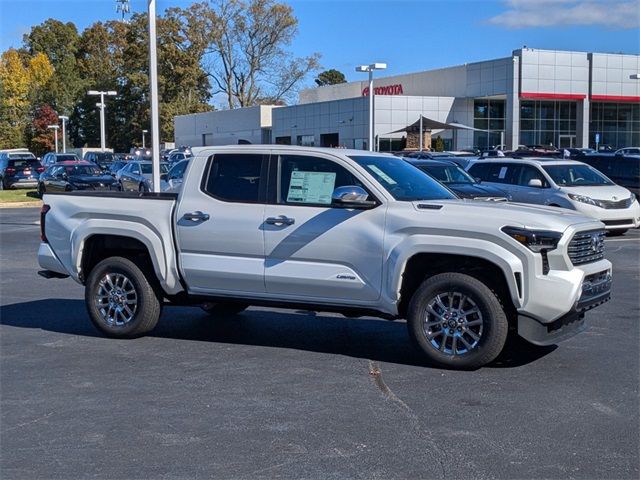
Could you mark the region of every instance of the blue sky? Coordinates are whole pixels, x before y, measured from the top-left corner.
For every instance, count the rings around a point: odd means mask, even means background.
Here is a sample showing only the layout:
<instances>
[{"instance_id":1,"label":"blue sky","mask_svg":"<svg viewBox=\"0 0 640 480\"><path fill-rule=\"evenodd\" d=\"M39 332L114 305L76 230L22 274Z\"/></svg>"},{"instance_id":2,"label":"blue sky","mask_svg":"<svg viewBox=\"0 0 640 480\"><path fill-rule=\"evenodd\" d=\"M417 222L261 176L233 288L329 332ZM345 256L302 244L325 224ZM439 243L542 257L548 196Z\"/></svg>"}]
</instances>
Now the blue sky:
<instances>
[{"instance_id":1,"label":"blue sky","mask_svg":"<svg viewBox=\"0 0 640 480\"><path fill-rule=\"evenodd\" d=\"M299 33L290 49L299 57L314 52L322 53L322 67L342 70L350 81L361 79L362 75L354 71L354 65L375 62L387 62L389 75L412 72L494 58L509 56L512 50L525 46L536 48L640 54L640 0L356 0L283 0L292 6L299 21ZM75 23L81 30L96 21L116 19L115 0L0 0L0 51L21 45L22 37L32 27L51 17ZM188 6L192 0L156 0L160 11L170 6ZM147 0L130 0L132 11L144 11L147 7Z\"/></svg>"}]
</instances>

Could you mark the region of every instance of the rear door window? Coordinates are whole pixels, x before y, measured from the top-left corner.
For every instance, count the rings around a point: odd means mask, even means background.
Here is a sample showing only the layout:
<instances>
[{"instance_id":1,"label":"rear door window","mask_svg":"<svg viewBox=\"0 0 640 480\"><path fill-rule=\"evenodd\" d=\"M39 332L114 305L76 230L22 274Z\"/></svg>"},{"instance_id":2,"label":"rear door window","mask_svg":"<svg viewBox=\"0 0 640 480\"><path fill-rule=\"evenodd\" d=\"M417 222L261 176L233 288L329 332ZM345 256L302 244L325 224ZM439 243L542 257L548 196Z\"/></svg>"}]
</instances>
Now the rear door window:
<instances>
[{"instance_id":1,"label":"rear door window","mask_svg":"<svg viewBox=\"0 0 640 480\"><path fill-rule=\"evenodd\" d=\"M210 162L209 169L203 187L204 192L213 197L226 202L247 203L260 203L264 196L263 168L266 164L267 155L259 154L216 154Z\"/></svg>"}]
</instances>

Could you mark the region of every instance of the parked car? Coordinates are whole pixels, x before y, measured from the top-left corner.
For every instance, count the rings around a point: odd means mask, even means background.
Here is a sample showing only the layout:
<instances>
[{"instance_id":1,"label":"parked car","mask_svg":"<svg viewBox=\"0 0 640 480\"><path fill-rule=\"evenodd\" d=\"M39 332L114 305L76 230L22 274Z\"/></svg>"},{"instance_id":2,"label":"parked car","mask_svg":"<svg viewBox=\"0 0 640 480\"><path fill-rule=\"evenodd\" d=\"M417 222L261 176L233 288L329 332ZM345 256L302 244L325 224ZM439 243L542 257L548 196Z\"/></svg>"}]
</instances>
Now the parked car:
<instances>
[{"instance_id":1,"label":"parked car","mask_svg":"<svg viewBox=\"0 0 640 480\"><path fill-rule=\"evenodd\" d=\"M76 154L70 153L63 153L49 152L43 156L41 162L43 167L47 168L59 162L66 161L78 162L80 160Z\"/></svg>"},{"instance_id":2,"label":"parked car","mask_svg":"<svg viewBox=\"0 0 640 480\"><path fill-rule=\"evenodd\" d=\"M561 160L530 158L528 159L506 159L475 162L471 164L467 171L474 177L509 192L514 202L538 204L559 207L574 210L602 221L608 231L614 234L622 234L630 228L640 227L640 206L634 194L625 188L618 185L592 167L584 163L570 160Z\"/></svg>"},{"instance_id":3,"label":"parked car","mask_svg":"<svg viewBox=\"0 0 640 480\"><path fill-rule=\"evenodd\" d=\"M148 161L129 161L126 166L119 170L116 174L116 179L121 190L126 191L135 191L146 192L152 190L152 162ZM160 175L168 173L168 164L164 162L160 162Z\"/></svg>"},{"instance_id":4,"label":"parked car","mask_svg":"<svg viewBox=\"0 0 640 480\"><path fill-rule=\"evenodd\" d=\"M481 367L501 354L510 329L536 344L549 346L585 329L584 313L610 299L612 264L604 258L604 231L600 221L564 210L499 202L462 202L436 181L398 157L372 152L273 145L240 145L199 149L190 163L180 194L102 195L100 199L82 192L45 196L41 217L41 243L37 257L45 278L71 277L85 287L85 301L90 320L102 333L115 338L142 336L156 327L162 308L172 305L199 305L211 316L233 315L254 304L320 311L338 311L348 316L375 315L390 319L405 319L413 342L433 364L460 369ZM103 222L108 209L108 230Z\"/></svg>"},{"instance_id":5,"label":"parked car","mask_svg":"<svg viewBox=\"0 0 640 480\"><path fill-rule=\"evenodd\" d=\"M587 148L569 148L565 149L569 152L569 157L572 159L578 159L579 161L583 161L583 157L587 156L588 155L595 154L597 153L595 149Z\"/></svg>"},{"instance_id":6,"label":"parked car","mask_svg":"<svg viewBox=\"0 0 640 480\"><path fill-rule=\"evenodd\" d=\"M418 159L431 159L450 158L455 157L451 154L446 152L436 152L418 151L411 152L404 155L405 158Z\"/></svg>"},{"instance_id":7,"label":"parked car","mask_svg":"<svg viewBox=\"0 0 640 480\"><path fill-rule=\"evenodd\" d=\"M638 197L640 197L640 156L631 155L627 156L616 155L612 156L598 155L587 155L579 158L581 161L592 166L612 180L617 184L626 188L632 192Z\"/></svg>"},{"instance_id":8,"label":"parked car","mask_svg":"<svg viewBox=\"0 0 640 480\"><path fill-rule=\"evenodd\" d=\"M640 156L640 147L625 147L615 151L614 155L617 156Z\"/></svg>"},{"instance_id":9,"label":"parked car","mask_svg":"<svg viewBox=\"0 0 640 480\"><path fill-rule=\"evenodd\" d=\"M112 176L108 175L94 163L85 161L81 161L73 163L64 162L50 166L40 175L38 183L38 192L41 197L47 192L60 192L80 190L103 191L113 190L115 186L115 181Z\"/></svg>"},{"instance_id":10,"label":"parked car","mask_svg":"<svg viewBox=\"0 0 640 480\"><path fill-rule=\"evenodd\" d=\"M193 156L190 152L178 151L174 151L176 152L171 153L168 158L168 163L171 167L172 166L185 159Z\"/></svg>"},{"instance_id":11,"label":"parked car","mask_svg":"<svg viewBox=\"0 0 640 480\"><path fill-rule=\"evenodd\" d=\"M104 171L109 169L110 165L114 162L115 158L113 153L109 152L97 152L94 151L90 152L86 152L84 156L84 160L93 163L97 165Z\"/></svg>"},{"instance_id":12,"label":"parked car","mask_svg":"<svg viewBox=\"0 0 640 480\"><path fill-rule=\"evenodd\" d=\"M0 190L15 188L36 188L39 175L44 169L33 153L26 151L0 152Z\"/></svg>"},{"instance_id":13,"label":"parked car","mask_svg":"<svg viewBox=\"0 0 640 480\"><path fill-rule=\"evenodd\" d=\"M111 164L107 170L107 171L112 177L116 177L117 172L126 166L128 162L120 160L116 160Z\"/></svg>"},{"instance_id":14,"label":"parked car","mask_svg":"<svg viewBox=\"0 0 640 480\"><path fill-rule=\"evenodd\" d=\"M169 170L167 174L163 175L163 182L161 187L161 191L174 192L179 191L183 182L183 178L189 163L189 159L181 161L177 163Z\"/></svg>"},{"instance_id":15,"label":"parked car","mask_svg":"<svg viewBox=\"0 0 640 480\"><path fill-rule=\"evenodd\" d=\"M453 161L443 159L439 160L426 160L410 158L404 158L410 163L431 176L450 189L460 198L509 201L510 196L503 190L494 186L482 184L475 179L457 164Z\"/></svg>"}]
</instances>

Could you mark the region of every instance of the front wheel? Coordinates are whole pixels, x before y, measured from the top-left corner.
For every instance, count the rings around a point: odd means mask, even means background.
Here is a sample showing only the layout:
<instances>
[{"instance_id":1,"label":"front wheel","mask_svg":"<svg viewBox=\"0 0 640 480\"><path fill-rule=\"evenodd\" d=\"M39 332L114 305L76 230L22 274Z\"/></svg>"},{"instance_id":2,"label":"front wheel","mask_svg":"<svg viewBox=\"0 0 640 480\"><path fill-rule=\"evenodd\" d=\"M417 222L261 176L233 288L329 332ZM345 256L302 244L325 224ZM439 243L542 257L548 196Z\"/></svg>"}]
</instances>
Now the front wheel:
<instances>
[{"instance_id":1,"label":"front wheel","mask_svg":"<svg viewBox=\"0 0 640 480\"><path fill-rule=\"evenodd\" d=\"M502 350L506 341L508 330L508 320L500 301L493 291L476 278L460 273L442 273L426 279L413 295L408 308L407 322L410 336L419 349L434 363L447 368L464 369L478 368L494 360Z\"/></svg>"},{"instance_id":2,"label":"front wheel","mask_svg":"<svg viewBox=\"0 0 640 480\"><path fill-rule=\"evenodd\" d=\"M88 312L94 325L107 336L119 338L129 338L144 335L153 329L157 324L161 311L161 300L142 269L129 259L121 257L109 257L96 265L89 274L85 287L85 301Z\"/></svg>"}]
</instances>

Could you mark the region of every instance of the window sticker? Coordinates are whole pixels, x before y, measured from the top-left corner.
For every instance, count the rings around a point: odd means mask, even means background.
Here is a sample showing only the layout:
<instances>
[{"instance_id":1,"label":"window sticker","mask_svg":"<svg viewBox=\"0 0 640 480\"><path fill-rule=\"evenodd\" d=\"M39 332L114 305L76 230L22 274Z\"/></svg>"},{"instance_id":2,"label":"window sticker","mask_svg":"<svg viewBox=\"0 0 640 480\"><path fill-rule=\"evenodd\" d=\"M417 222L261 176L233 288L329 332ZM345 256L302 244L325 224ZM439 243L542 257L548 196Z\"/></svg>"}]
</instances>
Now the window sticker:
<instances>
[{"instance_id":1,"label":"window sticker","mask_svg":"<svg viewBox=\"0 0 640 480\"><path fill-rule=\"evenodd\" d=\"M500 179L504 179L506 176L507 171L508 167L504 166L506 167L501 167L500 171L499 172L498 178Z\"/></svg>"},{"instance_id":2,"label":"window sticker","mask_svg":"<svg viewBox=\"0 0 640 480\"><path fill-rule=\"evenodd\" d=\"M287 202L298 203L325 204L330 204L335 183L336 177L336 172L320 172L298 171L292 171L287 198Z\"/></svg>"},{"instance_id":3,"label":"window sticker","mask_svg":"<svg viewBox=\"0 0 640 480\"><path fill-rule=\"evenodd\" d=\"M387 184L392 185L398 183L386 174L378 167L375 165L367 165L369 169L379 176L382 180L384 180Z\"/></svg>"}]
</instances>

